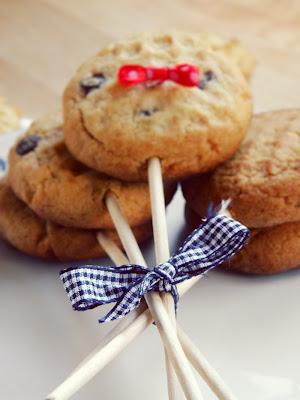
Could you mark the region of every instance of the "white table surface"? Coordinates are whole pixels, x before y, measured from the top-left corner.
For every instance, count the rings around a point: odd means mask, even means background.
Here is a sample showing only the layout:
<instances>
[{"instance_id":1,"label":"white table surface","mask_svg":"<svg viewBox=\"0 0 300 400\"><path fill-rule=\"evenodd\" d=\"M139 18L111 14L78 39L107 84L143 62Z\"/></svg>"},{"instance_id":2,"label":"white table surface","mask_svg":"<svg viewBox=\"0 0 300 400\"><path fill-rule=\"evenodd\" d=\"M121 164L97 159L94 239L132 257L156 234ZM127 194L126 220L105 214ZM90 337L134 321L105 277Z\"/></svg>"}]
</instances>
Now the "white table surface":
<instances>
[{"instance_id":1,"label":"white table surface","mask_svg":"<svg viewBox=\"0 0 300 400\"><path fill-rule=\"evenodd\" d=\"M229 383L240 400L300 400L300 320L299 307L300 271L295 271L273 277L252 277L215 271L207 279L203 279L180 301L178 316L180 322L205 355ZM0 335L1 350L0 375L0 400L41 400L95 347L113 324L99 325L96 319L104 311L99 309L82 313L73 311L58 277L59 270L66 265L45 262L23 255L0 240L0 277L1 322ZM124 399L162 400L167 398L163 353L155 327L151 327L74 397L74 399ZM184 236L184 202L179 191L168 210L168 221L171 246L173 250ZM150 262L154 263L152 241L143 247ZM206 400L215 399L203 383L200 383ZM107 264L108 259L101 259L98 263Z\"/></svg>"}]
</instances>

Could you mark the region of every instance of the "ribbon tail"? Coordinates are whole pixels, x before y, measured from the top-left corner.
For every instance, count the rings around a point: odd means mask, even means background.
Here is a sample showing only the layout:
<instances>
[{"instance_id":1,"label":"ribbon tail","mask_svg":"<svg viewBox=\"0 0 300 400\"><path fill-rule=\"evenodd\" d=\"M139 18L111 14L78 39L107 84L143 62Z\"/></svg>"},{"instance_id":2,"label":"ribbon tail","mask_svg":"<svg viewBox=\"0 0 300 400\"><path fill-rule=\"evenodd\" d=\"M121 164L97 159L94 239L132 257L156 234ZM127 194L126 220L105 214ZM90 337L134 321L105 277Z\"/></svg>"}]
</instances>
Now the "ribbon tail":
<instances>
[{"instance_id":1,"label":"ribbon tail","mask_svg":"<svg viewBox=\"0 0 300 400\"><path fill-rule=\"evenodd\" d=\"M220 203L216 205L212 202L209 202L207 209L206 216L205 220L207 221L212 218L218 215L228 215L229 212L228 209L231 202L231 199L227 199L225 200L221 200L221 202Z\"/></svg>"},{"instance_id":2,"label":"ribbon tail","mask_svg":"<svg viewBox=\"0 0 300 400\"><path fill-rule=\"evenodd\" d=\"M171 290L171 294L173 298L174 302L175 313L177 317L177 311L178 307L179 297L178 290L176 285L172 285Z\"/></svg>"},{"instance_id":3,"label":"ribbon tail","mask_svg":"<svg viewBox=\"0 0 300 400\"><path fill-rule=\"evenodd\" d=\"M122 309L122 315L127 313L126 309L123 305L123 301L130 295L130 302L127 308L131 309L136 307L136 294L137 288L134 292L134 287L139 284L145 275L145 268L134 265L132 266L112 267L91 266L73 267L61 271L60 276L73 308L77 311L83 311L94 308L101 305L107 304L118 303L114 308L114 312L109 312L111 319L116 319L120 312L117 305L121 305Z\"/></svg>"},{"instance_id":4,"label":"ribbon tail","mask_svg":"<svg viewBox=\"0 0 300 400\"><path fill-rule=\"evenodd\" d=\"M228 217L222 215L218 215L205 222L196 229L192 233L186 240L183 245L171 260L176 266L178 273L176 279L176 284L181 281L203 273L219 265L233 256L236 252L240 250L246 242L249 236L249 230L244 226L238 222Z\"/></svg>"},{"instance_id":5,"label":"ribbon tail","mask_svg":"<svg viewBox=\"0 0 300 400\"><path fill-rule=\"evenodd\" d=\"M139 307L141 301L141 297L139 295L139 290L138 285L135 284L130 288L128 290L122 298L106 315L98 320L100 324L101 323L109 322L115 320L125 317L128 314L135 309Z\"/></svg>"}]
</instances>

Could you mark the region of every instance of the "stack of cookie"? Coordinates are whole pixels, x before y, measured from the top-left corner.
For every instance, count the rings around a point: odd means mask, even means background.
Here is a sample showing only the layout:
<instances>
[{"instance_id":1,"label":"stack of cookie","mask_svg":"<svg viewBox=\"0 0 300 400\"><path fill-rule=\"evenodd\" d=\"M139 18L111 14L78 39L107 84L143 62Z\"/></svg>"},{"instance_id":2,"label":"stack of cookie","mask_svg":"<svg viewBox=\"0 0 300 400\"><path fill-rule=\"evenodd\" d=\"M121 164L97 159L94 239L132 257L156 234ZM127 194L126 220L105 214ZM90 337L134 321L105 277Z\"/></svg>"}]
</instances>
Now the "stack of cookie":
<instances>
[{"instance_id":1,"label":"stack of cookie","mask_svg":"<svg viewBox=\"0 0 300 400\"><path fill-rule=\"evenodd\" d=\"M282 272L298 267L300 263L300 183L300 109L267 112L254 116L247 138L233 158L212 172L207 174L196 176L183 182L183 192L188 205L187 218L190 223L197 224L205 214L210 203L218 204L222 199L231 199L229 210L232 216L249 227L251 231L249 243L224 266L225 268L253 274L270 274Z\"/></svg>"},{"instance_id":2,"label":"stack of cookie","mask_svg":"<svg viewBox=\"0 0 300 400\"><path fill-rule=\"evenodd\" d=\"M137 239L141 242L151 236L151 211L148 187L147 183L126 183L100 174L88 168L73 158L65 146L60 113L54 113L34 122L24 136L20 138L10 152L9 161L8 179L3 180L0 185L0 229L3 236L12 244L23 252L46 259L57 258L61 260L76 260L93 258L103 256L104 252L97 242L96 234L98 230L103 230L118 243L117 235L113 229L113 224L104 204L104 197L110 190L118 197L121 207L129 222L134 228ZM167 185L166 190L166 200L170 201L175 190L175 185Z\"/></svg>"},{"instance_id":3,"label":"stack of cookie","mask_svg":"<svg viewBox=\"0 0 300 400\"><path fill-rule=\"evenodd\" d=\"M176 180L183 176L210 169L227 159L238 149L249 124L251 109L251 100L248 88L242 74L248 79L253 69L254 59L236 40L226 41L212 35L173 33L141 36L109 46L81 66L68 85L63 96L64 118L59 112L46 116L35 122L10 151L8 178L0 185L0 230L4 238L23 252L46 259L76 260L100 257L104 253L97 241L97 230L104 230L113 238L118 241L111 218L106 208L104 199L109 192L114 193L125 217L134 230L139 243L151 235L151 210L147 180L147 161L153 156L160 156L164 176L174 181L165 186L166 203L170 201L176 188ZM200 62L203 73L199 88L188 89L178 85L165 83L163 93L159 85L139 86L125 90L117 84L117 72L119 67L125 64L177 64L181 62Z\"/></svg>"},{"instance_id":4,"label":"stack of cookie","mask_svg":"<svg viewBox=\"0 0 300 400\"><path fill-rule=\"evenodd\" d=\"M233 249L240 248L248 233L247 229L230 220L226 224L223 217L217 217L211 232L218 230L222 238L226 225L232 234L212 243L211 255L225 241L232 240L233 244L218 258L212 257L210 267L204 265L196 272L197 256L202 260L198 253L207 254L207 246L199 252L194 240L190 240L190 247L177 254L182 263L182 276L179 267L170 261L164 199L169 203L177 186L176 181L198 173L205 173L229 159L237 151L249 128L252 112L252 98L246 78L251 74L254 59L235 41L227 42L206 34L174 34L143 35L142 36L113 44L102 50L79 68L65 89L63 96L63 116L52 114L36 121L10 151L8 177L0 186L0 229L7 240L25 252L43 257L75 260L99 257L104 254L97 240L100 228L117 241L114 225L125 248L131 266L121 269L97 269L96 275L86 267L66 269L61 275L66 290L75 309L85 310L101 304L117 302L105 320L120 318L138 306L143 296L157 325L167 354L167 364L170 393L174 391L171 362L187 398L202 398L188 358L197 359L198 372L204 375L212 390L224 398L228 390L221 379L199 355L191 343L187 344L185 353L177 335L173 297L177 299L176 284L189 277L202 274L204 270L213 267L233 254ZM68 398L95 372L95 363L93 368L81 366L57 389L62 396L50 394L48 398ZM133 226L137 241L143 241L152 231L149 220L153 218L157 268L145 274L145 261L130 229ZM130 325L125 321L128 338L124 341L124 326L119 328L124 342L144 324L138 315ZM196 269L187 271L190 264ZM163 177L166 181L163 194ZM167 292L160 295L157 290Z\"/></svg>"},{"instance_id":5,"label":"stack of cookie","mask_svg":"<svg viewBox=\"0 0 300 400\"><path fill-rule=\"evenodd\" d=\"M239 147L249 127L252 110L252 101L249 87L240 69L245 68L244 76L249 74L249 63L242 62L247 55L236 42L218 42L206 35L177 34L144 35L114 44L102 50L79 68L65 90L63 98L64 112L63 132L66 146L75 158L92 170L129 182L127 187L141 184L136 182L149 180L155 245L156 267L140 278L145 272L146 262L127 224L130 214L123 217L120 211L121 197L93 192L93 199L103 199L119 233L131 266L132 274L137 277L132 279L129 270L110 270L117 291L122 297L118 303L114 286L104 273L105 282L109 282L109 293L103 300L117 302L105 320L121 317L138 305L142 294L157 325L167 355L168 385L170 394L175 392L172 364L186 397L195 399L202 398L187 356L193 359L188 350L184 351L172 322L175 318L174 304L175 294L175 279L180 276L180 268L170 260L163 194L163 179L173 182L196 173L208 171L231 157ZM83 273L83 286L86 286L86 270L70 268L61 275L67 292L73 305L87 304L89 309L93 305L90 294L95 290L87 286L87 302L73 293L85 293L77 274ZM47 398L67 398L87 382L88 377L95 373L95 369L83 364L69 378L50 394ZM213 391L226 392L224 385L210 367L199 367L198 372L207 377ZM192 239L191 249L184 250L177 255L188 271L188 259L197 264L192 253L198 254L195 243ZM141 324L138 316L128 328L127 335L122 331L120 336L128 340ZM80 206L81 216L92 211L92 204ZM96 279L100 294L96 299L103 298L102 279L100 285ZM124 294L123 286L128 279L129 285ZM94 272L91 270L91 285L95 281ZM140 204L139 195L134 195L135 203ZM233 253L224 251L223 260ZM158 295L157 290L171 292ZM243 241L248 231L244 227ZM234 243L239 245L241 241L233 239ZM138 215L136 208L133 214Z\"/></svg>"}]
</instances>

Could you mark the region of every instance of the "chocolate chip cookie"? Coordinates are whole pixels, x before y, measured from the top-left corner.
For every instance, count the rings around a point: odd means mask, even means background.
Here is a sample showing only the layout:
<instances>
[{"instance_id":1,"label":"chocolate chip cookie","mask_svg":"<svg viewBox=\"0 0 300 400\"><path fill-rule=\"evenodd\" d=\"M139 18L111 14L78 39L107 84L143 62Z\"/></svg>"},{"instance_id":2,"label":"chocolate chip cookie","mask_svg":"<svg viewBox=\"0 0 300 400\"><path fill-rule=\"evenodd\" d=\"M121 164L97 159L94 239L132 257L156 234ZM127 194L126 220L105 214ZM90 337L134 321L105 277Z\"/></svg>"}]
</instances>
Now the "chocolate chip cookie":
<instances>
[{"instance_id":1,"label":"chocolate chip cookie","mask_svg":"<svg viewBox=\"0 0 300 400\"><path fill-rule=\"evenodd\" d=\"M151 210L148 186L146 183L128 183L102 175L90 169L73 158L64 144L60 115L59 113L49 115L33 123L27 132L17 142L10 152L9 157L9 168L8 175L10 184L15 193L41 218L52 221L64 226L88 229L113 229L113 223L105 204L105 197L107 193L112 192L117 196L120 206L131 226L143 224L151 218ZM175 190L175 185L166 185L166 200L170 201Z\"/></svg>"},{"instance_id":2,"label":"chocolate chip cookie","mask_svg":"<svg viewBox=\"0 0 300 400\"><path fill-rule=\"evenodd\" d=\"M222 265L223 269L241 272L249 274L266 275L276 274L300 267L300 222L289 222L278 225L265 228L250 229L250 237L248 243L234 256L226 263ZM186 218L191 230L201 223L201 217L192 210L187 207L186 212Z\"/></svg>"},{"instance_id":3,"label":"chocolate chip cookie","mask_svg":"<svg viewBox=\"0 0 300 400\"><path fill-rule=\"evenodd\" d=\"M230 208L231 215L249 227L259 228L300 221L300 109L283 110L267 112L254 116L248 136L234 157L211 173L197 176L183 182L183 192L189 206L201 215L205 212L209 202L219 203L221 199L231 199Z\"/></svg>"},{"instance_id":4,"label":"chocolate chip cookie","mask_svg":"<svg viewBox=\"0 0 300 400\"><path fill-rule=\"evenodd\" d=\"M224 54L226 46L210 45L209 38L205 39L200 35L172 33L148 35L122 41L106 47L80 67L64 91L64 131L66 144L72 154L85 165L111 176L130 181L147 179L147 161L154 156L160 158L164 178L177 179L196 173L207 171L232 156L239 146L249 127L252 109L252 103L248 85L235 60ZM125 88L118 82L118 72L121 66L129 64L145 66L172 66L184 63L193 64L200 68L199 86L188 87L169 81L158 84L140 84Z\"/></svg>"},{"instance_id":5,"label":"chocolate chip cookie","mask_svg":"<svg viewBox=\"0 0 300 400\"><path fill-rule=\"evenodd\" d=\"M25 203L18 199L10 188L5 180L0 180L0 232L2 237L12 245L24 253L44 259L75 260L81 260L101 257L106 254L96 239L97 230L87 230L76 228L68 228L42 219L35 214ZM151 223L147 221L145 224L132 228L139 243L151 237L152 233ZM102 232L112 239L120 246L120 242L117 233L113 230L103 230Z\"/></svg>"}]
</instances>

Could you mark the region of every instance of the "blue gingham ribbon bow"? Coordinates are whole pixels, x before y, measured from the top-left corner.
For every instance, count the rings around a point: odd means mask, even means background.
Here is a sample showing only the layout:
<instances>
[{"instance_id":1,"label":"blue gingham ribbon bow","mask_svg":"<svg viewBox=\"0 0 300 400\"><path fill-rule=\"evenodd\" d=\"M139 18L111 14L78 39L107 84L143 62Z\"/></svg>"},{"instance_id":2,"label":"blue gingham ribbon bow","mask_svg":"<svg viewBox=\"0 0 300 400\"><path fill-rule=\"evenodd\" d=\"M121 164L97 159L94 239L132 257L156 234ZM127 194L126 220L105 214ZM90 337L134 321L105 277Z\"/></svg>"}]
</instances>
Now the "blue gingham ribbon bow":
<instances>
[{"instance_id":1,"label":"blue gingham ribbon bow","mask_svg":"<svg viewBox=\"0 0 300 400\"><path fill-rule=\"evenodd\" d=\"M192 233L174 255L166 262L156 266L151 270L145 267L137 265L126 265L119 267L94 266L90 265L65 269L59 274L74 309L80 311L91 309L103 304L116 303L113 308L98 322L106 322L121 318L140 305L141 300L146 293L152 291L163 291L172 293L176 306L178 299L177 284L183 281L202 274L224 262L232 256L245 244L249 233L247 228L236 221L223 215L217 215L206 221L196 229Z\"/></svg>"}]
</instances>

